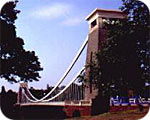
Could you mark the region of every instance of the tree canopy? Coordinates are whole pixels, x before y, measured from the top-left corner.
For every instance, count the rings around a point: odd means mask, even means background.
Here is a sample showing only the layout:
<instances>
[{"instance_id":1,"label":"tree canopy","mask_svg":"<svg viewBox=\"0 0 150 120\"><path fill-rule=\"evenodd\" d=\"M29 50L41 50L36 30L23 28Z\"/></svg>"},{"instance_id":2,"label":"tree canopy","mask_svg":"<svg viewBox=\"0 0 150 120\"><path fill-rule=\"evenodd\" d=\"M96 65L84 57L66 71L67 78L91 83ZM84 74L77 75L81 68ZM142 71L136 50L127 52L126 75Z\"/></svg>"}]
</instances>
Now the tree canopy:
<instances>
[{"instance_id":1,"label":"tree canopy","mask_svg":"<svg viewBox=\"0 0 150 120\"><path fill-rule=\"evenodd\" d=\"M119 95L126 95L127 88L128 89L133 89L137 95L141 94L146 82L150 82L150 58L148 42L150 40L149 35L150 19L149 15L149 11L146 5L143 3L139 1L133 0L122 0L123 4L120 8L122 11L128 15L128 18L123 20L110 19L106 21L105 26L107 28L108 32L108 38L107 43L102 43L104 44L104 48L97 53L96 61L90 65L93 67L91 73L93 77L93 82L96 83L96 84L99 89L100 94L113 94L112 91L114 91Z\"/></svg>"},{"instance_id":2,"label":"tree canopy","mask_svg":"<svg viewBox=\"0 0 150 120\"><path fill-rule=\"evenodd\" d=\"M37 56L36 56L34 51L28 51L24 49L24 40L16 35L16 33L15 20L17 19L17 15L20 11L15 9L16 5L18 1L16 0L17 1L13 2L12 1L5 4L0 12L0 36L0 64L1 62L0 71L0 77L5 79L12 83L16 82L25 81L25 82L30 81L38 81L40 77L39 75L39 71L43 70L42 69L39 61Z\"/></svg>"}]
</instances>

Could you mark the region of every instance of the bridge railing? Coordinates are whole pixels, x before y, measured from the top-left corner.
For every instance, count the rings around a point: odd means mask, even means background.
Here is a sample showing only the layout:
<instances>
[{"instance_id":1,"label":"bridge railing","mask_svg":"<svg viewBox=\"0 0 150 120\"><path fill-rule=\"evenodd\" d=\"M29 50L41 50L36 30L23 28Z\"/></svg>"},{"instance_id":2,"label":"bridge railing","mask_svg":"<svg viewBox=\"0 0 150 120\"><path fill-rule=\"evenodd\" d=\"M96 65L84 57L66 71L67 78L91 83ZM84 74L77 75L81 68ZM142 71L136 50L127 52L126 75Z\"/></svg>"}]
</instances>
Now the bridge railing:
<instances>
[{"instance_id":1,"label":"bridge railing","mask_svg":"<svg viewBox=\"0 0 150 120\"><path fill-rule=\"evenodd\" d=\"M83 67L77 74L69 83L70 84L66 84L68 85L60 91L59 92L56 88L52 95L46 98L48 99L40 101L39 102L45 102L60 101L72 101L83 100L84 98L84 88L83 84L82 84L78 82L76 81L78 81L78 77L85 69L85 67ZM39 103L32 97L32 93L29 90L27 86L22 86L22 90L20 91L22 91L21 95L21 99L22 99L20 103Z\"/></svg>"}]
</instances>

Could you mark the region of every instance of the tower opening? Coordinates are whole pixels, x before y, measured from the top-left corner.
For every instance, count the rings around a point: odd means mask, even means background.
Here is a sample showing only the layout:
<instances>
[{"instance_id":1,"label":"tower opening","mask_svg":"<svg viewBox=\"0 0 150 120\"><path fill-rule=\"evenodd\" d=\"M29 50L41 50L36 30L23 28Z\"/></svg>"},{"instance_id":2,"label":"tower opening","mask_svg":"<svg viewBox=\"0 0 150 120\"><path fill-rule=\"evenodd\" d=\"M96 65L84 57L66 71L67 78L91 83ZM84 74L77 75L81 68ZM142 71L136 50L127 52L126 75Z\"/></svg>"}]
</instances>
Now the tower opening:
<instances>
[{"instance_id":1,"label":"tower opening","mask_svg":"<svg viewBox=\"0 0 150 120\"><path fill-rule=\"evenodd\" d=\"M94 20L91 24L91 28L95 27L97 24L96 20Z\"/></svg>"}]
</instances>

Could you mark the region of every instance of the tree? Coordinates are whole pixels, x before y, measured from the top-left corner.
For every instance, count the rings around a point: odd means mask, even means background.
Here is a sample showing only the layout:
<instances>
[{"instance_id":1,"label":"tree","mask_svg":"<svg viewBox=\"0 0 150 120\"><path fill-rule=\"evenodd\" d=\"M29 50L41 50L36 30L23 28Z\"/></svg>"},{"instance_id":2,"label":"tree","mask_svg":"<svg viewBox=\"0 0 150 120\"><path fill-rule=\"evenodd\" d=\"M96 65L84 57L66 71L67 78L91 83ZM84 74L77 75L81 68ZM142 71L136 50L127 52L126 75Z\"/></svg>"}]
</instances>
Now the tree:
<instances>
[{"instance_id":1,"label":"tree","mask_svg":"<svg viewBox=\"0 0 150 120\"><path fill-rule=\"evenodd\" d=\"M16 28L14 24L15 24L15 20L17 19L17 15L20 11L15 9L16 5L18 1L16 0L17 1L13 2L12 1L5 4L2 9L0 15L0 23L1 27L0 38L0 60L1 64L0 69L1 69L0 73L0 77L5 79L12 83L16 82L25 81L25 82L30 81L34 81L32 80L38 81L40 77L39 75L39 71L43 70L42 69L38 60L38 57L36 56L34 51L26 51L23 46L24 44L24 40L16 35Z\"/></svg>"},{"instance_id":2,"label":"tree","mask_svg":"<svg viewBox=\"0 0 150 120\"><path fill-rule=\"evenodd\" d=\"M128 19L130 22L131 26L134 26L131 29L131 31L134 31L133 37L135 37L135 41L137 45L138 51L138 55L140 59L140 63L142 70L143 73L141 74L143 75L142 78L143 80L144 78L145 82L150 82L149 74L150 72L150 58L149 49L150 33L149 35L150 29L150 14L148 7L143 3L139 1L131 0L123 0L124 4L122 5L125 5L121 7L121 11L122 9L125 13L129 14L129 18Z\"/></svg>"},{"instance_id":3,"label":"tree","mask_svg":"<svg viewBox=\"0 0 150 120\"><path fill-rule=\"evenodd\" d=\"M106 21L105 26L108 30L108 38L107 43L103 43L104 48L97 53L97 56L95 62L91 64L92 68L93 83L97 83L96 84L99 89L99 94L103 95L107 95L114 94L111 92L115 92L118 95L127 95L127 89L133 89L137 95L141 94L146 82L148 82L149 78L150 65L148 47L150 18L149 15L149 11L146 5L143 3L139 1L133 0L121 0L123 1L123 5L120 9L128 15L128 18L123 20L110 19Z\"/></svg>"}]
</instances>

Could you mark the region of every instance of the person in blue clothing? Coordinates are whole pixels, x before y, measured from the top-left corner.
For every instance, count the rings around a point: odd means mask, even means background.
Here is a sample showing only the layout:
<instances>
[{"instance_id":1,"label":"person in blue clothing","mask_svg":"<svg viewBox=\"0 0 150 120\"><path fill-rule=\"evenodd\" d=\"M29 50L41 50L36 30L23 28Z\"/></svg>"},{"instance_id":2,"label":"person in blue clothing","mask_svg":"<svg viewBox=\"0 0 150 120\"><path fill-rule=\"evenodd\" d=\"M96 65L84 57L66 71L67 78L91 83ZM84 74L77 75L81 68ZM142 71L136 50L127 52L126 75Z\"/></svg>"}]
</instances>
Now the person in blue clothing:
<instances>
[{"instance_id":1,"label":"person in blue clothing","mask_svg":"<svg viewBox=\"0 0 150 120\"><path fill-rule=\"evenodd\" d=\"M136 96L136 103L138 106L140 112L143 112L144 109L142 104L142 100L140 96Z\"/></svg>"}]
</instances>

